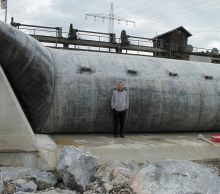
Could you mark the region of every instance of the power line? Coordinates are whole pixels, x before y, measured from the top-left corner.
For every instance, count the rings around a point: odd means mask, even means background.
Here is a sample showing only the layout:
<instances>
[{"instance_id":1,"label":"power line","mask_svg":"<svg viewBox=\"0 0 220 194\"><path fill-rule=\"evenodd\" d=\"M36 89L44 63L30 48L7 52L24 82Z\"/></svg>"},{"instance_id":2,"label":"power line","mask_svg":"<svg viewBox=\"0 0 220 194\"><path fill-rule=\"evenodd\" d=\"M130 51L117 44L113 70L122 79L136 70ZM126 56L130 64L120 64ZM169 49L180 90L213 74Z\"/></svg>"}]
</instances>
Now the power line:
<instances>
[{"instance_id":1,"label":"power line","mask_svg":"<svg viewBox=\"0 0 220 194\"><path fill-rule=\"evenodd\" d=\"M132 14L143 11L147 9L153 8L154 7L159 6L168 2L172 1L174 0L169 0L162 3L158 4L157 4L153 6L140 10L133 13ZM150 0L150 1L151 1L152 0ZM148 2L149 2L149 1L148 0ZM147 3L147 2L146 1L146 3ZM143 2L143 4L144 4L144 3ZM137 6L136 5L136 7L137 7Z\"/></svg>"},{"instance_id":2,"label":"power line","mask_svg":"<svg viewBox=\"0 0 220 194\"><path fill-rule=\"evenodd\" d=\"M191 16L197 15L208 12L213 11L219 10L220 8L216 8L218 9L215 9L207 11L202 12L195 14L194 14L187 16L183 16L175 18L176 19L182 18L185 17L183 18L189 17L193 17ZM164 22L165 21L169 21L174 19L169 19L167 20L162 20L162 21L147 23L149 22L140 22L143 23L152 24ZM216 3L218 4L210 5L213 6L219 4L220 4L220 3ZM180 14L175 14L175 15L179 15ZM210 7L209 5L208 7ZM187 13L186 11L185 13ZM181 14L183 13L179 13ZM172 16L174 16L173 14Z\"/></svg>"},{"instance_id":3,"label":"power line","mask_svg":"<svg viewBox=\"0 0 220 194\"><path fill-rule=\"evenodd\" d=\"M118 14L126 11L134 8L147 3L151 1L155 1L153 0L149 0L149 1L142 3L134 7L132 7L128 9L127 9L124 11L117 13Z\"/></svg>"},{"instance_id":4,"label":"power line","mask_svg":"<svg viewBox=\"0 0 220 194\"><path fill-rule=\"evenodd\" d=\"M147 18L157 17L156 16L164 15L166 13L177 11L185 8L195 6L193 5L198 5L204 3L208 1L213 1L211 0L205 0L205 1L193 4L183 7L179 9L171 10L158 15L154 15ZM128 9L125 10L125 11L119 12L117 13L121 13L124 12L128 10L139 6L147 3L151 1L152 1L154 0L150 0L144 3L142 3L134 7L132 7ZM121 7L121 6L129 3L135 0L132 0L128 2L120 5L117 7L115 8ZM157 4L153 7L160 5L161 5L161 4ZM87 25L87 27L91 25L93 23L89 23L91 24ZM151 7L147 7L149 8L145 8L148 9L153 8ZM142 22L138 22L141 23L146 22L144 21L140 21ZM100 26L101 24L97 26L96 27L96 28ZM163 2L162 5L163 4L167 2ZM138 11L134 13L140 12ZM107 7L106 5L105 9ZM142 11L141 9L140 11Z\"/></svg>"},{"instance_id":5,"label":"power line","mask_svg":"<svg viewBox=\"0 0 220 194\"><path fill-rule=\"evenodd\" d=\"M114 8L118 9L117 8L129 3L133 1L134 1L136 0L132 0L128 2L120 5ZM91 22L91 23L87 25L87 28L93 24L95 23L93 22ZM102 9L100 10L104 10L109 7L107 6L106 6ZM81 25L85 23L85 21L82 23L81 24L78 28L80 28L80 26L83 26ZM96 28L100 26L101 25L103 24L99 24L99 25L94 28Z\"/></svg>"},{"instance_id":6,"label":"power line","mask_svg":"<svg viewBox=\"0 0 220 194\"><path fill-rule=\"evenodd\" d=\"M172 10L162 13L158 15L154 15L146 18L158 17L156 16L165 15L163 14L168 13L176 11L187 8L187 7L191 7L195 5L201 4L208 1L212 1L211 0L207 0L199 3L192 4L188 6L183 7L179 9ZM140 21L139 23L141 23Z\"/></svg>"},{"instance_id":7,"label":"power line","mask_svg":"<svg viewBox=\"0 0 220 194\"><path fill-rule=\"evenodd\" d=\"M114 8L117 8L129 3L135 0L132 0L128 2L120 5Z\"/></svg>"},{"instance_id":8,"label":"power line","mask_svg":"<svg viewBox=\"0 0 220 194\"><path fill-rule=\"evenodd\" d=\"M207 0L196 4L192 4L188 6L175 10L171 10L174 11L175 11L183 9L190 6L201 4L208 1L212 1L211 0ZM147 3L151 1L153 1L154 0L150 0L150 1L148 1L144 3L142 3L134 7L129 8L131 9ZM164 4L170 1L167 1L159 4L157 4L152 7L158 6L162 4ZM120 5L118 7L122 6L123 5L127 4L133 1L134 0L132 0L128 2ZM92 26L90 25L94 23L93 22L88 25L87 24L87 28L89 26ZM162 15L168 12L164 12L164 13L158 15ZM151 7L147 7L149 8L145 8L148 9L153 8ZM95 27L95 28L99 27L101 24ZM144 21L140 22L138 23L141 23L146 22ZM150 18L154 17L155 16L150 16ZM127 10L129 10L128 8ZM171 12L170 10L169 12ZM120 11L119 13L121 13Z\"/></svg>"},{"instance_id":9,"label":"power line","mask_svg":"<svg viewBox=\"0 0 220 194\"><path fill-rule=\"evenodd\" d=\"M120 5L115 8L117 8L129 3L133 1L134 1L136 0L132 0L128 2ZM100 25L95 26L95 28L97 28L103 24L98 24ZM152 1L154 0L149 0ZM92 23L89 25L90 26Z\"/></svg>"},{"instance_id":10,"label":"power line","mask_svg":"<svg viewBox=\"0 0 220 194\"><path fill-rule=\"evenodd\" d=\"M108 32L110 33L114 33L114 20L118 20L119 24L121 20L122 21L126 22L127 25L128 22L133 23L134 23L135 26L135 22L121 17L116 15L114 15L113 8L113 3L111 3L110 15L109 13L109 15L105 14L86 14L86 19L89 16L93 16L96 21L97 16L98 17L103 19L104 22L105 19L109 19L109 23Z\"/></svg>"},{"instance_id":11,"label":"power line","mask_svg":"<svg viewBox=\"0 0 220 194\"><path fill-rule=\"evenodd\" d=\"M84 20L78 28L80 28L80 26L82 26L85 22L85 20ZM91 24L94 24L94 22L91 22L91 23L87 25L87 29ZM104 9L108 8L108 5L106 6L101 10L106 10Z\"/></svg>"},{"instance_id":12,"label":"power line","mask_svg":"<svg viewBox=\"0 0 220 194\"><path fill-rule=\"evenodd\" d=\"M209 7L214 6L220 4L220 3L216 3L218 4L212 4L214 5L207 6L200 8L196 9L193 10L193 11L202 9L202 8L206 8ZM173 17L174 16L187 13L190 12L192 12L190 11L192 10L180 13L169 15ZM142 22L138 22L141 23L147 23L144 21ZM183 17L185 17L184 15ZM159 18L159 20L160 20L160 19ZM163 21L164 21L164 20L163 19Z\"/></svg>"}]
</instances>

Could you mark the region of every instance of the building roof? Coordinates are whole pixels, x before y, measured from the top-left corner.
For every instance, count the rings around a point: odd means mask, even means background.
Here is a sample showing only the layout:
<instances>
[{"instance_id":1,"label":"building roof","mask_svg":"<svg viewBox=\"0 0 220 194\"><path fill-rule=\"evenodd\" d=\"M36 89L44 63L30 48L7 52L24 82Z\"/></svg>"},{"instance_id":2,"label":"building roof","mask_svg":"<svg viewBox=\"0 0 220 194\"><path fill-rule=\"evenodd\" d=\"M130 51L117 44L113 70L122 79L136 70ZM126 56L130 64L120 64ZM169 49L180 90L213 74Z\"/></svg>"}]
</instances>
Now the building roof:
<instances>
[{"instance_id":1,"label":"building roof","mask_svg":"<svg viewBox=\"0 0 220 194\"><path fill-rule=\"evenodd\" d=\"M183 26L180 26L174 29L159 35L158 35L152 39L154 39L159 38L167 34L172 33L172 32L180 29L186 32L187 33L187 37L193 36L192 35L192 34L186 30Z\"/></svg>"}]
</instances>

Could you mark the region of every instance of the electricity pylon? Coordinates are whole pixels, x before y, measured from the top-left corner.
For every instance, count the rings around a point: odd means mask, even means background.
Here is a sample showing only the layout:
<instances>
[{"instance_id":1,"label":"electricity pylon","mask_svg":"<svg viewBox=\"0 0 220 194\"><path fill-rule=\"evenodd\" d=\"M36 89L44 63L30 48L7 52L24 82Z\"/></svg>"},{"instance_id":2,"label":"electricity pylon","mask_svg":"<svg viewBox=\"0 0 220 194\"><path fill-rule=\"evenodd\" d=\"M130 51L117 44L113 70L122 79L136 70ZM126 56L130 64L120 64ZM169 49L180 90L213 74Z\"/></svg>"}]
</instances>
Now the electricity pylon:
<instances>
[{"instance_id":1,"label":"electricity pylon","mask_svg":"<svg viewBox=\"0 0 220 194\"><path fill-rule=\"evenodd\" d=\"M130 22L134 24L135 27L135 22L130 20L128 20L119 16L115 15L114 16L113 7L113 3L111 3L110 15L109 13L109 15L105 14L86 14L86 20L88 16L93 16L95 21L96 19L96 17L102 18L103 19L103 23L105 19L109 19L108 33L114 33L114 20L118 20L118 22L119 24L121 20L122 21L126 22L126 26L128 23L129 22Z\"/></svg>"}]
</instances>

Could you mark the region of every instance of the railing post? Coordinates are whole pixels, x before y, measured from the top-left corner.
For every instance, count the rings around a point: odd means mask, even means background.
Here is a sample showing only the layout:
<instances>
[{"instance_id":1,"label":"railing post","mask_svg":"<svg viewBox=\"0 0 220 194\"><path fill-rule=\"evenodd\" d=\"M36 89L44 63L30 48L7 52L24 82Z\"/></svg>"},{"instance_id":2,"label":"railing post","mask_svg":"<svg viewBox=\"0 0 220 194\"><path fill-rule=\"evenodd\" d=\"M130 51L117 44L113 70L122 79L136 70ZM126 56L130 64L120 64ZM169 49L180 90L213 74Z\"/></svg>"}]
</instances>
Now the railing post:
<instances>
[{"instance_id":1,"label":"railing post","mask_svg":"<svg viewBox=\"0 0 220 194\"><path fill-rule=\"evenodd\" d=\"M100 50L100 35L99 37L99 52Z\"/></svg>"},{"instance_id":2,"label":"railing post","mask_svg":"<svg viewBox=\"0 0 220 194\"><path fill-rule=\"evenodd\" d=\"M58 34L56 29L56 49L57 47L57 34Z\"/></svg>"}]
</instances>

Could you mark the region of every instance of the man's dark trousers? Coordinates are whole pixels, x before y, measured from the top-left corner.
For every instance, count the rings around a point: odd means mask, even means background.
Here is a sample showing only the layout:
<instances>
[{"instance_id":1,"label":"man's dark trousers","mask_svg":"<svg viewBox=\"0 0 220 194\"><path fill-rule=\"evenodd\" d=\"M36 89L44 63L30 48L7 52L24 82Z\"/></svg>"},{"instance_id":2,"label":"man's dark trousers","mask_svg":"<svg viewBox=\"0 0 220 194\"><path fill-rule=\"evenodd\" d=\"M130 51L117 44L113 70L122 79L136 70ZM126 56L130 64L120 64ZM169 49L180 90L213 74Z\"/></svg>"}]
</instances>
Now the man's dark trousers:
<instances>
[{"instance_id":1,"label":"man's dark trousers","mask_svg":"<svg viewBox=\"0 0 220 194\"><path fill-rule=\"evenodd\" d=\"M114 126L114 135L118 135L118 124L120 121L120 135L123 135L124 129L125 120L126 116L126 110L122 111L119 111L113 110Z\"/></svg>"}]
</instances>

